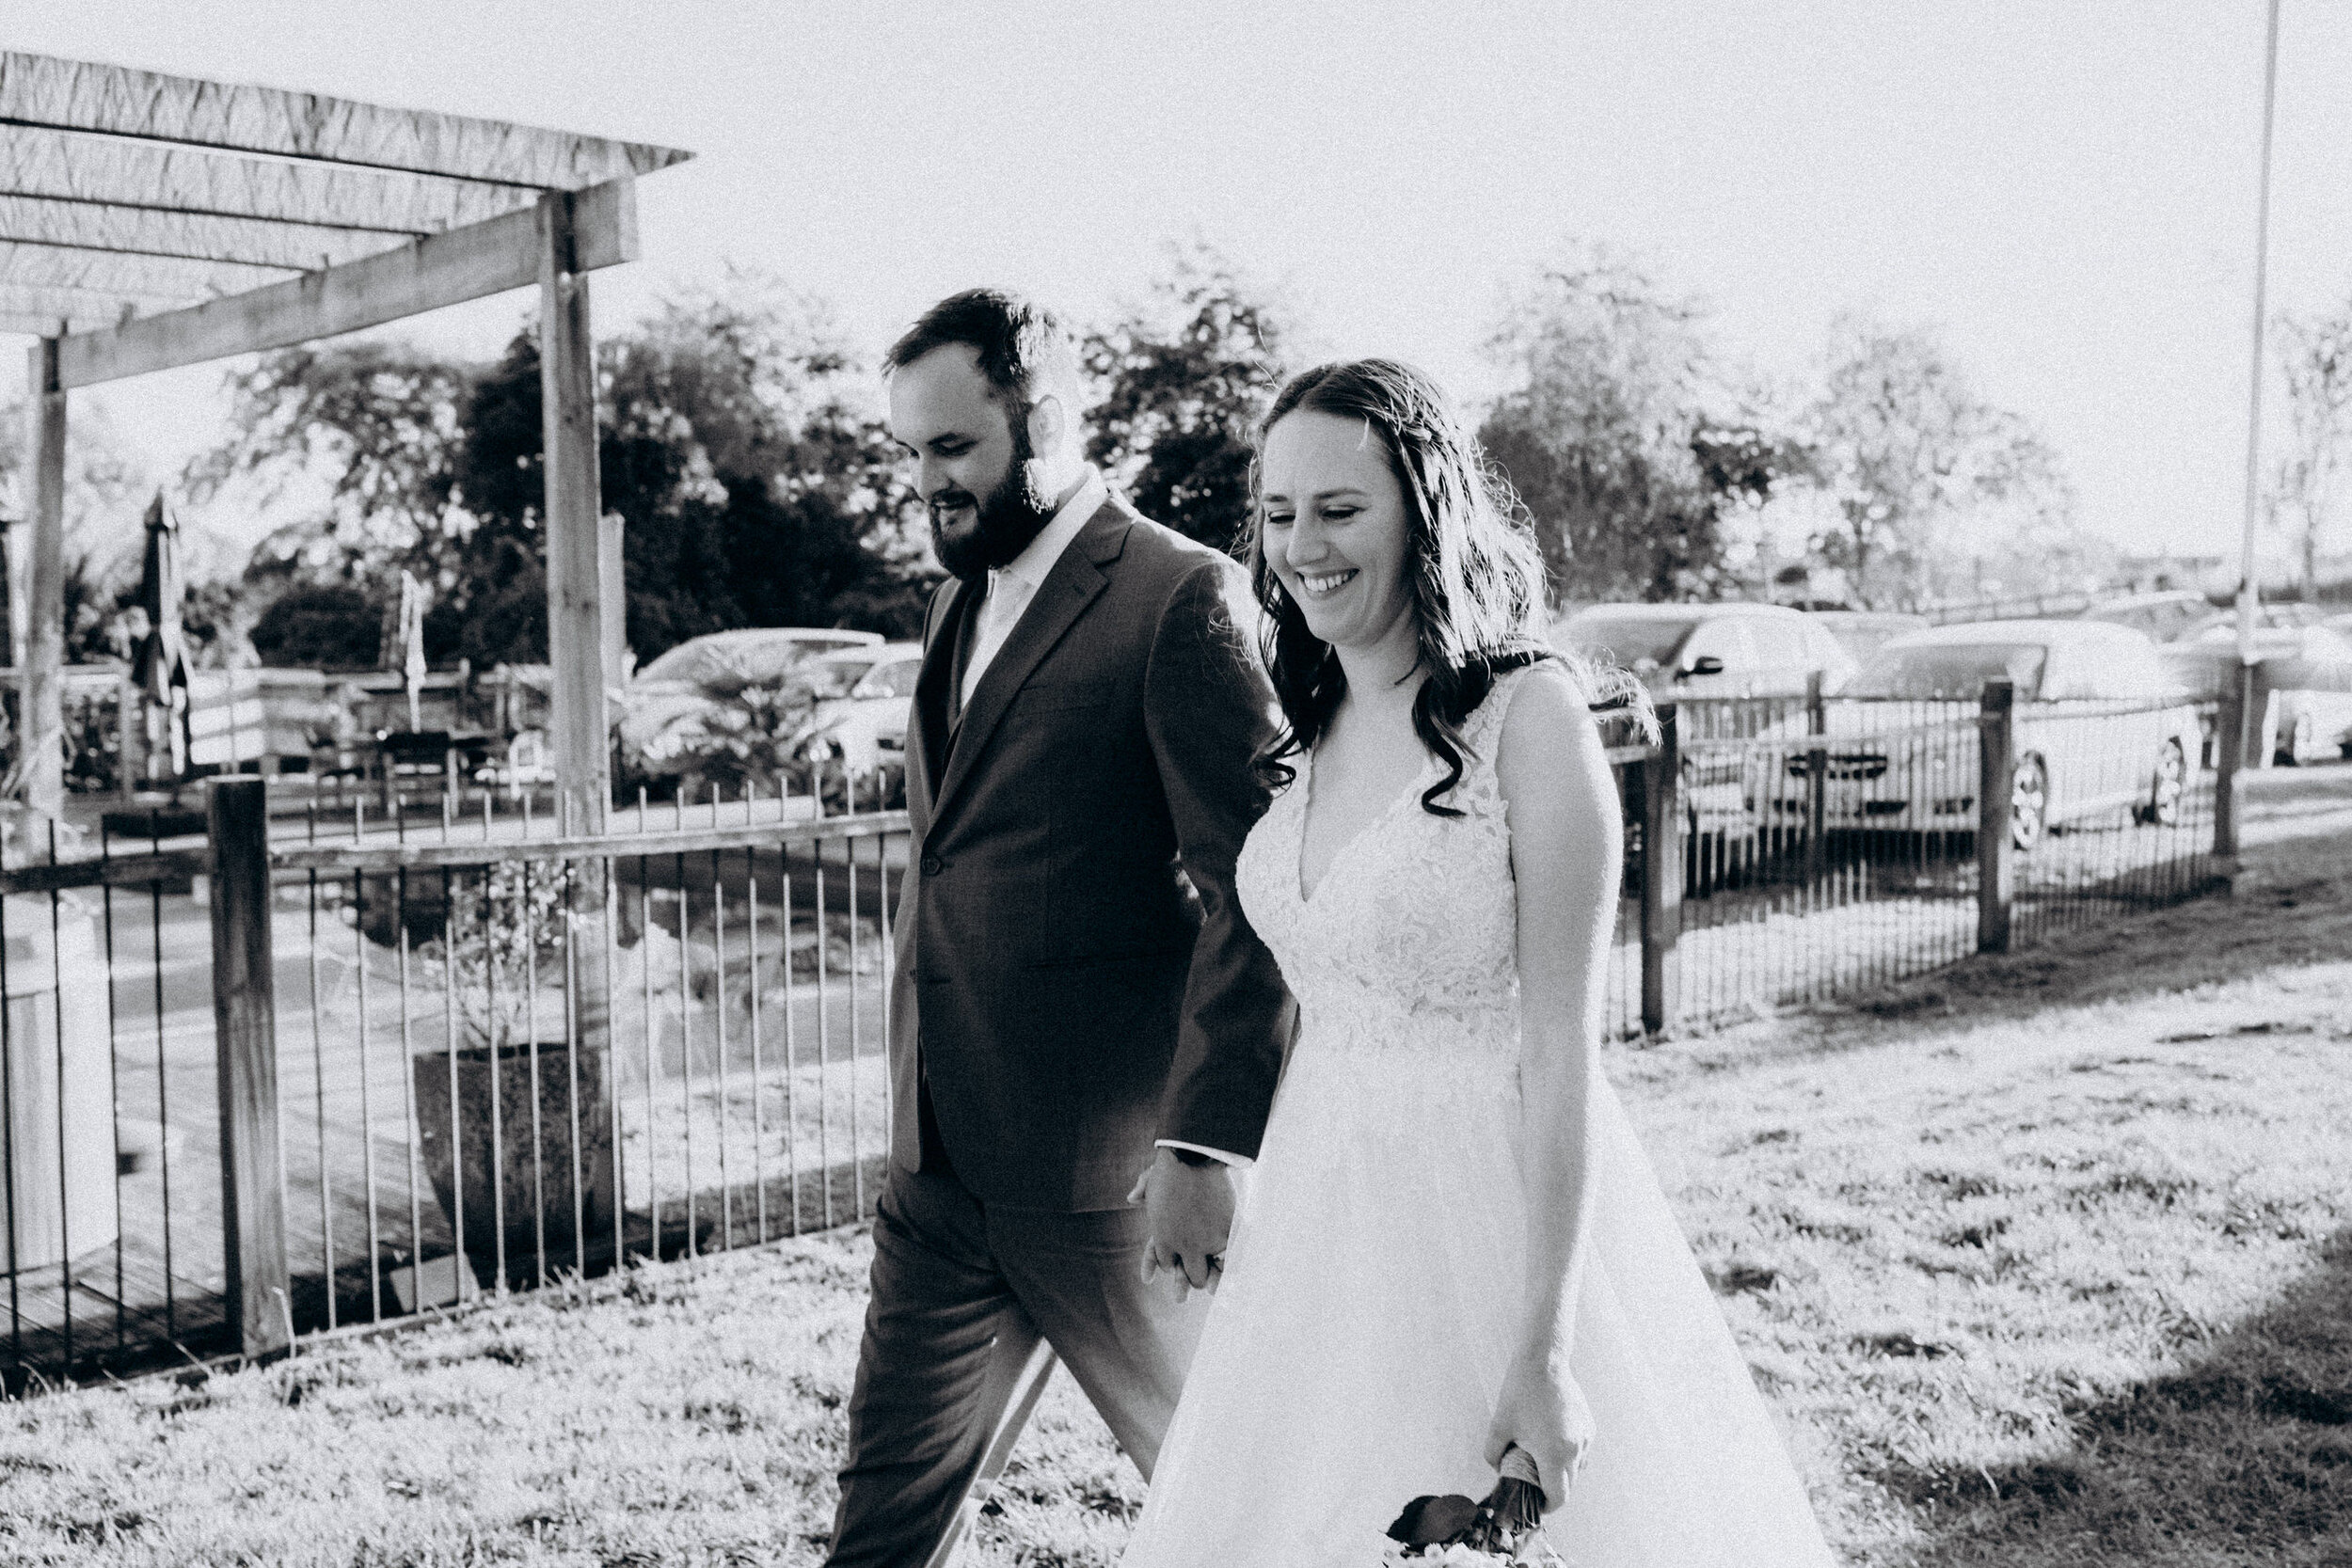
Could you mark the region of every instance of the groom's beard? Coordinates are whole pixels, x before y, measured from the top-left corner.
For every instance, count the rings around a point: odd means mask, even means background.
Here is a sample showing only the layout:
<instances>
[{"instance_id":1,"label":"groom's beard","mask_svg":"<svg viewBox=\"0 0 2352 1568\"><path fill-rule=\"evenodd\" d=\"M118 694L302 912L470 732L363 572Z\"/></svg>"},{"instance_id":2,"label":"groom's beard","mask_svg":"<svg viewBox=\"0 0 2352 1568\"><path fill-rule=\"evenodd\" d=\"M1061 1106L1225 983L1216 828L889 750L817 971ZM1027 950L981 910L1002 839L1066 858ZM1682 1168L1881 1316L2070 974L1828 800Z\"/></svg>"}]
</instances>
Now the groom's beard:
<instances>
[{"instance_id":1,"label":"groom's beard","mask_svg":"<svg viewBox=\"0 0 2352 1568\"><path fill-rule=\"evenodd\" d=\"M1006 475L976 502L967 491L949 490L930 499L932 538L937 557L949 572L967 582L983 582L989 571L1009 565L1049 523L1055 510L1053 498L1040 492L1027 460L1034 454L1025 430L1015 429L1015 450ZM942 518L958 513L972 519L951 528Z\"/></svg>"}]
</instances>

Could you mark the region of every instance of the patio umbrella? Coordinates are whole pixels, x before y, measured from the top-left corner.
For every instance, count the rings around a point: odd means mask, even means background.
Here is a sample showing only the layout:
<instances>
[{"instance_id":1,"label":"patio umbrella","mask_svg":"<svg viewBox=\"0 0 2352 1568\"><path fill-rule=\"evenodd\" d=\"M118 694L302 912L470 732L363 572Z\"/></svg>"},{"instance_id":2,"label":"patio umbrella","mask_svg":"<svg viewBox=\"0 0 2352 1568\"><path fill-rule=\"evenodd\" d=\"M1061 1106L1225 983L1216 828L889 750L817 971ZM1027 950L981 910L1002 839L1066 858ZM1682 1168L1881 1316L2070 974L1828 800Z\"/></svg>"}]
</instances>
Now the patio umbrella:
<instances>
[{"instance_id":1,"label":"patio umbrella","mask_svg":"<svg viewBox=\"0 0 2352 1568\"><path fill-rule=\"evenodd\" d=\"M421 690L426 672L422 625L424 610L422 589L409 571L404 570L401 576L401 594L398 614L398 640L406 691L411 731L421 730Z\"/></svg>"},{"instance_id":2,"label":"patio umbrella","mask_svg":"<svg viewBox=\"0 0 2352 1568\"><path fill-rule=\"evenodd\" d=\"M134 674L151 712L160 710L166 715L173 778L185 773L188 760L188 681L182 616L184 589L181 575L178 524L159 490L147 512L143 572L137 603L146 613L149 629L136 653ZM154 752L151 749L150 769L152 774Z\"/></svg>"}]
</instances>

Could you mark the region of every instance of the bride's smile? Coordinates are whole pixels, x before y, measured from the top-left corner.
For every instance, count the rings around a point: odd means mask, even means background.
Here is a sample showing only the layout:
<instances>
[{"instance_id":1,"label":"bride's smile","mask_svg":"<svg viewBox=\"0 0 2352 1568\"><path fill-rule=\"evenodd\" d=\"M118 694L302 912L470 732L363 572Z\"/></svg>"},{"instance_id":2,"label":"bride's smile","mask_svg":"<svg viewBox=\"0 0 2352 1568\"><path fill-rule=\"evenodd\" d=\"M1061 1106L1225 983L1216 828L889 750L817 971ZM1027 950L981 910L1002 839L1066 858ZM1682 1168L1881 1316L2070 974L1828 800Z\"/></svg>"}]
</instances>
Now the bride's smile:
<instances>
[{"instance_id":1,"label":"bride's smile","mask_svg":"<svg viewBox=\"0 0 2352 1568\"><path fill-rule=\"evenodd\" d=\"M1264 559L1286 593L1299 605L1311 633L1352 655L1373 654L1379 663L1391 645L1404 660L1396 673L1411 670L1415 657L1410 596L1406 578L1409 557L1405 499L1383 441L1368 438L1364 422L1304 408L1280 420L1267 433L1261 469Z\"/></svg>"}]
</instances>

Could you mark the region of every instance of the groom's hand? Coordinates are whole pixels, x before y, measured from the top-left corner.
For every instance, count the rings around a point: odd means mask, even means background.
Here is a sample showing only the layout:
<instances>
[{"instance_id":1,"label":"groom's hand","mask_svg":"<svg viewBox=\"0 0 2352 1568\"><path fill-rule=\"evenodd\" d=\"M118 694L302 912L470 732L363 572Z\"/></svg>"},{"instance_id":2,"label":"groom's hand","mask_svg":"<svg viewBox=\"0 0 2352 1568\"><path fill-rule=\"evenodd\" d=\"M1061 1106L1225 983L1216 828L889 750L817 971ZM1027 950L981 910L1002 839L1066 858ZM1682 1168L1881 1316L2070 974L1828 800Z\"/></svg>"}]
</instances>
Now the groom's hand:
<instances>
[{"instance_id":1,"label":"groom's hand","mask_svg":"<svg viewBox=\"0 0 2352 1568\"><path fill-rule=\"evenodd\" d=\"M1221 1161L1194 1165L1178 1158L1174 1150L1163 1146L1129 1197L1143 1202L1147 1212L1148 1236L1141 1273L1148 1282L1164 1270L1177 1275L1180 1300L1190 1289L1214 1290L1231 1231L1234 1201L1230 1175Z\"/></svg>"}]
</instances>

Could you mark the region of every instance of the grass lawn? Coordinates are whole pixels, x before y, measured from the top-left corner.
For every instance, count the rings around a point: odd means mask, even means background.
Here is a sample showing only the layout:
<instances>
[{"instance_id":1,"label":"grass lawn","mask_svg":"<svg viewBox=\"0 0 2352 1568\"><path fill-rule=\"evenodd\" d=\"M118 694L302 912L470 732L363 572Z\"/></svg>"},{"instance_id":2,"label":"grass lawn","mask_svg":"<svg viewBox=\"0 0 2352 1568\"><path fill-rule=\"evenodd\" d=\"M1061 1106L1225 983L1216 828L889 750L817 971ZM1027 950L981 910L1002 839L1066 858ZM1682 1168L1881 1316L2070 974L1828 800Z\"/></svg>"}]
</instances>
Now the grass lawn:
<instances>
[{"instance_id":1,"label":"grass lawn","mask_svg":"<svg viewBox=\"0 0 2352 1568\"><path fill-rule=\"evenodd\" d=\"M2239 894L2081 933L2026 955L1966 964L1859 1005L1611 1055L1611 1067L1848 1561L1890 1566L2318 1565L2352 1562L2352 768L2255 776ZM0 1405L0 1560L14 1563L378 1565L813 1563L820 1555L863 1298L866 1242L852 1232L516 1300L370 1341L314 1346L285 1364L184 1386L167 1379ZM975 1560L991 1564L1113 1563L1141 1487L1065 1378L1019 1453Z\"/></svg>"}]
</instances>

